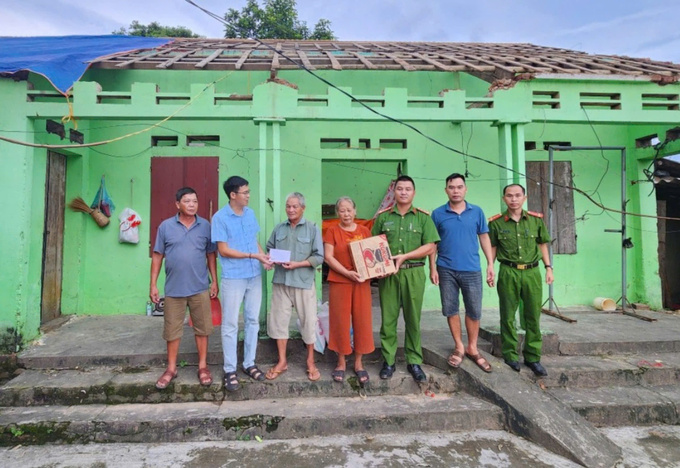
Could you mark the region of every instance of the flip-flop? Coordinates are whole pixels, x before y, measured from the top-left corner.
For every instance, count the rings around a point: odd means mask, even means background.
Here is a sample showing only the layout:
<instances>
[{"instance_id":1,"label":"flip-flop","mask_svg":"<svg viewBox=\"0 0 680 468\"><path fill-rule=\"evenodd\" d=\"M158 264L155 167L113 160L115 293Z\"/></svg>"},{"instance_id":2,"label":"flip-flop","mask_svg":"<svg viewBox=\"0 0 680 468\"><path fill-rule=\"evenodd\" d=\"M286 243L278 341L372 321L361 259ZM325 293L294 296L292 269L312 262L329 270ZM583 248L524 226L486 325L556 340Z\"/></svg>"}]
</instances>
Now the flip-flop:
<instances>
[{"instance_id":1,"label":"flip-flop","mask_svg":"<svg viewBox=\"0 0 680 468\"><path fill-rule=\"evenodd\" d=\"M448 358L447 361L450 366L455 369L459 368L462 363L464 356L464 354L456 349L453 352ZM458 359L459 357L459 362L454 362L453 359L457 357Z\"/></svg>"},{"instance_id":2,"label":"flip-flop","mask_svg":"<svg viewBox=\"0 0 680 468\"><path fill-rule=\"evenodd\" d=\"M331 372L331 374L333 381L338 382L343 382L345 375L345 370L341 369L337 369Z\"/></svg>"},{"instance_id":3,"label":"flip-flop","mask_svg":"<svg viewBox=\"0 0 680 468\"><path fill-rule=\"evenodd\" d=\"M321 375L318 369L314 368L315 369L307 369L307 373L309 381L316 381L320 379Z\"/></svg>"},{"instance_id":4,"label":"flip-flop","mask_svg":"<svg viewBox=\"0 0 680 468\"><path fill-rule=\"evenodd\" d=\"M277 378L283 373L287 371L287 367L281 370L277 370L273 367L266 372L265 378L268 380L273 380Z\"/></svg>"},{"instance_id":5,"label":"flip-flop","mask_svg":"<svg viewBox=\"0 0 680 468\"><path fill-rule=\"evenodd\" d=\"M360 370L356 370L354 371L357 377L360 384L363 385L369 382L370 378L368 372L364 369Z\"/></svg>"},{"instance_id":6,"label":"flip-flop","mask_svg":"<svg viewBox=\"0 0 680 468\"><path fill-rule=\"evenodd\" d=\"M486 359L479 354L473 355L469 353L466 352L465 355L470 359L481 369L486 373L490 373L492 370L491 366ZM482 361L481 363L478 361Z\"/></svg>"}]
</instances>

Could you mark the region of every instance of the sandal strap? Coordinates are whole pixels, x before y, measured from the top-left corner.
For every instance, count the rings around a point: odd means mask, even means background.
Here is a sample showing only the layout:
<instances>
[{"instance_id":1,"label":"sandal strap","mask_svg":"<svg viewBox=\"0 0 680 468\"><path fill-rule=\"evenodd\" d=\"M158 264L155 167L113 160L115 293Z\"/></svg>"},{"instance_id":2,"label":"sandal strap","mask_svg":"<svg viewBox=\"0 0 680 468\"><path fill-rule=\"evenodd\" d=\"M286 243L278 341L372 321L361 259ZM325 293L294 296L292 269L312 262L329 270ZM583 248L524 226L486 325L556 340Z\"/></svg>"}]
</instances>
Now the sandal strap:
<instances>
[{"instance_id":1,"label":"sandal strap","mask_svg":"<svg viewBox=\"0 0 680 468\"><path fill-rule=\"evenodd\" d=\"M260 376L265 374L255 365L249 367L244 369L244 372L251 377L256 379Z\"/></svg>"},{"instance_id":2,"label":"sandal strap","mask_svg":"<svg viewBox=\"0 0 680 468\"><path fill-rule=\"evenodd\" d=\"M177 372L175 370L174 374L171 370L166 370L156 382L156 387L161 386L164 388L168 386L173 379L177 376Z\"/></svg>"}]
</instances>

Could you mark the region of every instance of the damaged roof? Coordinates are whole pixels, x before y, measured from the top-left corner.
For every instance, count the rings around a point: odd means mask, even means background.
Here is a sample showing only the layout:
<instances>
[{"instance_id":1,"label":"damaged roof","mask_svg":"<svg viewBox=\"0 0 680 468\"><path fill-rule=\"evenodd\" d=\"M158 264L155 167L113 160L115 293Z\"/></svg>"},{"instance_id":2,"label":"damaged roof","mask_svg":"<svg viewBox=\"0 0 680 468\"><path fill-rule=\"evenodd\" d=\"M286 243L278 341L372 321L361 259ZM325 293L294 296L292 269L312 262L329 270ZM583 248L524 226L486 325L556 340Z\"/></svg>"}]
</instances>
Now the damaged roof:
<instances>
[{"instance_id":1,"label":"damaged roof","mask_svg":"<svg viewBox=\"0 0 680 468\"><path fill-rule=\"evenodd\" d=\"M157 48L104 56L92 61L92 68L127 69L237 70L277 70L294 69L298 67L292 60L312 70L330 69L335 70L387 70L468 72L487 81L511 78L525 74L555 74L641 77L660 82L675 82L680 76L680 65L669 62L609 55L595 55L577 51L521 43L390 42L264 40L260 42L247 39L182 39Z\"/></svg>"}]
</instances>

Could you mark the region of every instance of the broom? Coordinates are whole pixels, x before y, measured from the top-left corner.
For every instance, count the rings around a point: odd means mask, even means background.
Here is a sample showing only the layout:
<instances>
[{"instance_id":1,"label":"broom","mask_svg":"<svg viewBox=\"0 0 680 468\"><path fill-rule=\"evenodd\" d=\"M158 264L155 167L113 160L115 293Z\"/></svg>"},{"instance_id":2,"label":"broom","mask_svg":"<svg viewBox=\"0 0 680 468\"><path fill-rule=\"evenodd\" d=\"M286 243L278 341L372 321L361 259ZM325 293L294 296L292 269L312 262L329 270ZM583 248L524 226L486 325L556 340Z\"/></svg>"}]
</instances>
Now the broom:
<instances>
[{"instance_id":1,"label":"broom","mask_svg":"<svg viewBox=\"0 0 680 468\"><path fill-rule=\"evenodd\" d=\"M80 197L75 197L68 205L73 211L77 211L86 213L90 214L95 221L99 227L104 227L109 224L109 218L105 215L97 208L93 209L89 207L85 201Z\"/></svg>"}]
</instances>

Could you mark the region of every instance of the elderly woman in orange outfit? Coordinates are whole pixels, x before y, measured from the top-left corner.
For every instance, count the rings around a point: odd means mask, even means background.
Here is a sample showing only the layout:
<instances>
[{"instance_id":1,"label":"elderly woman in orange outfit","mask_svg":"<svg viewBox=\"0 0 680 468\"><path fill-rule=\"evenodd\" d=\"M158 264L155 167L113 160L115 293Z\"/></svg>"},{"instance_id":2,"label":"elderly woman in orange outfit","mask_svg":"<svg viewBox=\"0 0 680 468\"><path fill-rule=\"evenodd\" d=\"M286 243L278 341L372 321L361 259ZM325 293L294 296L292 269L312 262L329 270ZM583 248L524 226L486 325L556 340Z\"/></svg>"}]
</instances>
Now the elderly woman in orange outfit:
<instances>
[{"instance_id":1,"label":"elderly woman in orange outfit","mask_svg":"<svg viewBox=\"0 0 680 468\"><path fill-rule=\"evenodd\" d=\"M354 344L354 372L362 385L369 381L369 376L362 363L362 355L372 353L375 348L373 339L370 283L362 280L358 272L354 269L348 244L353 241L371 237L370 231L365 227L355 223L356 209L354 201L348 197L341 197L336 204L336 212L339 218L340 223L327 229L323 237L325 260L330 268L328 276L329 288L329 335L328 348L339 354L336 367L332 374L333 381L340 382L344 380L346 368L346 356L352 353L350 338L350 324L353 328Z\"/></svg>"}]
</instances>

